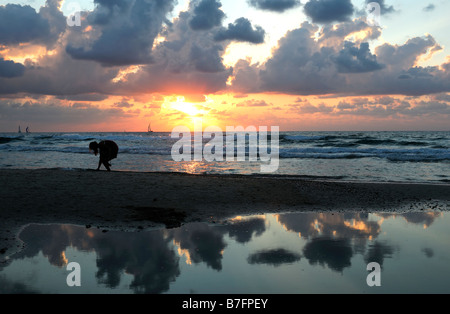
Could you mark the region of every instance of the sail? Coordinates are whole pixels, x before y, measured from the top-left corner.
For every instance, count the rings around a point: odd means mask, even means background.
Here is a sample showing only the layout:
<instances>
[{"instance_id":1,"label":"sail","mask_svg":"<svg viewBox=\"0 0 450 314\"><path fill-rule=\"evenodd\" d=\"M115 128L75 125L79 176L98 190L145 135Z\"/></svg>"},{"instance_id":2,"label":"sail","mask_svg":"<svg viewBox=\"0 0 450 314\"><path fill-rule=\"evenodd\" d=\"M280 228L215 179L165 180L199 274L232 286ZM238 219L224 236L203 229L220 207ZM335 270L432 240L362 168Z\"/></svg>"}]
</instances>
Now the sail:
<instances>
[{"instance_id":1,"label":"sail","mask_svg":"<svg viewBox=\"0 0 450 314\"><path fill-rule=\"evenodd\" d=\"M21 129L19 125L18 133L21 133Z\"/></svg>"}]
</instances>

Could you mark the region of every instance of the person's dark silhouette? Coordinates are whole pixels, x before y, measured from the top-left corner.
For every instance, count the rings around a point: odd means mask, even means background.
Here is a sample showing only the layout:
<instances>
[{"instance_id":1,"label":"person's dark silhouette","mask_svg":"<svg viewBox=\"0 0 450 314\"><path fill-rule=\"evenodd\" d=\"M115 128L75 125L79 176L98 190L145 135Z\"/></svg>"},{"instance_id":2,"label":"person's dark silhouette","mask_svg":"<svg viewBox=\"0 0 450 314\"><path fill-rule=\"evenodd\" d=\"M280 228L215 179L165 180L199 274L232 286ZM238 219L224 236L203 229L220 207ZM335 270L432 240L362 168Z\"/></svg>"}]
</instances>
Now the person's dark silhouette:
<instances>
[{"instance_id":1,"label":"person's dark silhouette","mask_svg":"<svg viewBox=\"0 0 450 314\"><path fill-rule=\"evenodd\" d=\"M89 149L93 151L96 156L100 151L100 157L97 170L99 170L101 166L102 163L108 171L110 171L110 168L111 164L109 163L112 159L117 158L118 151L119 149L117 144L113 141L108 140L104 140L99 143L95 142L91 142L89 146Z\"/></svg>"}]
</instances>

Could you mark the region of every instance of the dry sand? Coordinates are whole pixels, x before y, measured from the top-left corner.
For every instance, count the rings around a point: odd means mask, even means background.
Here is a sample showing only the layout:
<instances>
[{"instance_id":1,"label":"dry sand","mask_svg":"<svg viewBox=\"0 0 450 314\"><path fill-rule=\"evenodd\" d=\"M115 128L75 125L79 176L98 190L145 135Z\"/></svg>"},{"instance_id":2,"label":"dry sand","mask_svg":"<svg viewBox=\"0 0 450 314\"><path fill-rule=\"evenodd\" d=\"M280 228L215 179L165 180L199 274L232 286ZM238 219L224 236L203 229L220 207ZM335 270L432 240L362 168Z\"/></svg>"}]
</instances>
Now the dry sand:
<instances>
[{"instance_id":1,"label":"dry sand","mask_svg":"<svg viewBox=\"0 0 450 314\"><path fill-rule=\"evenodd\" d=\"M308 180L304 178L292 176L190 175L186 174L89 171L36 170L0 170L0 262L5 263L10 255L23 247L17 235L21 228L30 223L68 223L105 229L124 230L136 230L163 225L167 227L176 227L184 223L199 221L214 223L233 216L263 213L274 213L302 211L331 211L402 212L426 210L446 211L450 209L450 185L383 183L335 182L319 180Z\"/></svg>"}]
</instances>

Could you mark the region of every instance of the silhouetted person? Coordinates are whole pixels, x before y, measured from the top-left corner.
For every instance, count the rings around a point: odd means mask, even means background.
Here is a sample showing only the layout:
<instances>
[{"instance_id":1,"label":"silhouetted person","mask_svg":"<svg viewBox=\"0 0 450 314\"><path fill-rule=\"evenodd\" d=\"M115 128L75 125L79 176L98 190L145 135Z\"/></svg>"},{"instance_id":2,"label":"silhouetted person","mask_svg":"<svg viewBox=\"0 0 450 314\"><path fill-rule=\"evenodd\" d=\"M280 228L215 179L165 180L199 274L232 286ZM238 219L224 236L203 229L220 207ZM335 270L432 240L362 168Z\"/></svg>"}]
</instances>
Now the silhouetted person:
<instances>
[{"instance_id":1,"label":"silhouetted person","mask_svg":"<svg viewBox=\"0 0 450 314\"><path fill-rule=\"evenodd\" d=\"M99 170L101 166L102 163L109 172L111 164L108 162L117 157L118 151L118 146L115 142L108 140L104 140L99 143L95 142L91 142L88 149L93 150L93 151L96 156L100 151L100 157L98 166L97 170Z\"/></svg>"}]
</instances>

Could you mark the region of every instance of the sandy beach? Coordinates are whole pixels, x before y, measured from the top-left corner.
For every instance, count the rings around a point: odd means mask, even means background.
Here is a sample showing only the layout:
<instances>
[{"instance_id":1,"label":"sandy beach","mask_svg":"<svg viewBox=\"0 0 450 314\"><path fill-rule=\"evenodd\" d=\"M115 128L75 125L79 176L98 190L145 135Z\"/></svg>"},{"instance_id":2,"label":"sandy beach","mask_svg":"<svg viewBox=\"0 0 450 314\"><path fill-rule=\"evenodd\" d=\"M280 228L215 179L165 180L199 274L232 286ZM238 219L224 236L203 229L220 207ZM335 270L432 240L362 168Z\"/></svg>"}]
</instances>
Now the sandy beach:
<instances>
[{"instance_id":1,"label":"sandy beach","mask_svg":"<svg viewBox=\"0 0 450 314\"><path fill-rule=\"evenodd\" d=\"M21 249L23 245L17 237L18 232L28 223L67 223L105 230L121 230L132 231L161 226L177 227L184 223L199 221L214 223L233 216L263 213L280 213L302 211L331 211L402 212L427 210L444 211L450 210L450 185L397 183L376 183L336 182L292 176L197 175L169 173L109 172L104 171L22 170L4 170L0 171L0 260L4 263L9 256Z\"/></svg>"}]
</instances>

